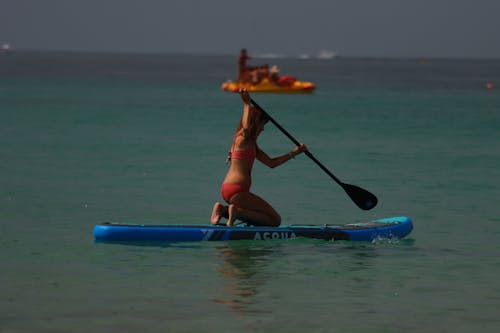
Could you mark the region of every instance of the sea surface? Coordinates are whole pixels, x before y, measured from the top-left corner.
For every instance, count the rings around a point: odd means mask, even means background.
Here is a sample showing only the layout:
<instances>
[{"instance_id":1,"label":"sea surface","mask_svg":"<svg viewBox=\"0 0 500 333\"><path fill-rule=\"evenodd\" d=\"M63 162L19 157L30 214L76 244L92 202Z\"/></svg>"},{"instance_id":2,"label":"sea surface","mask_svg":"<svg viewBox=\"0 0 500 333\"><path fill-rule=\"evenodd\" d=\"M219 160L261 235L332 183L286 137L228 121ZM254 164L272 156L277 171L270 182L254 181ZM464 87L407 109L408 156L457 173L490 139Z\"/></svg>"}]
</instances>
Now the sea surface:
<instances>
[{"instance_id":1,"label":"sea surface","mask_svg":"<svg viewBox=\"0 0 500 333\"><path fill-rule=\"evenodd\" d=\"M414 220L414 231L405 239L361 243L306 240L255 241L140 245L94 244L93 225L105 221L162 224L208 224L213 203L220 198L220 185L227 169L225 158L243 106L239 96L221 91L221 83L237 76L237 56L152 55L37 52L0 53L0 333L53 332L350 332L499 332L500 321L500 60L335 58L331 59L253 59L252 64L278 65L283 73L316 83L318 89L310 95L253 94L253 98L341 180L367 189L379 197L378 207L364 212L353 204L343 190L304 154L274 170L255 164L252 190L274 204L286 224L348 223L404 214ZM270 123L258 143L271 157L291 151L293 144Z\"/></svg>"}]
</instances>

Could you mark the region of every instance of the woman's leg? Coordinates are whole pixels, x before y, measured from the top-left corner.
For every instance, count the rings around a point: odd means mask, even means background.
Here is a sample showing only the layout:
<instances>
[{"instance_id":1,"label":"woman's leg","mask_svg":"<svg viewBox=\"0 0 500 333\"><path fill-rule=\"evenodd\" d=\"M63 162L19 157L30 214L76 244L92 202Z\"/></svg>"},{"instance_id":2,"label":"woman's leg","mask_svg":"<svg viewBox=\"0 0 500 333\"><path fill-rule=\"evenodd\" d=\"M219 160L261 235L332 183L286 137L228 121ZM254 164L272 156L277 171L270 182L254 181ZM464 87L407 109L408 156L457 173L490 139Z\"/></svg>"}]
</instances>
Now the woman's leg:
<instances>
[{"instance_id":1,"label":"woman's leg","mask_svg":"<svg viewBox=\"0 0 500 333\"><path fill-rule=\"evenodd\" d=\"M253 193L247 192L241 192L231 197L230 204L228 211L229 218L227 224L229 226L233 225L235 220L238 219L250 224L258 226L279 226L281 223L281 217L268 202Z\"/></svg>"}]
</instances>

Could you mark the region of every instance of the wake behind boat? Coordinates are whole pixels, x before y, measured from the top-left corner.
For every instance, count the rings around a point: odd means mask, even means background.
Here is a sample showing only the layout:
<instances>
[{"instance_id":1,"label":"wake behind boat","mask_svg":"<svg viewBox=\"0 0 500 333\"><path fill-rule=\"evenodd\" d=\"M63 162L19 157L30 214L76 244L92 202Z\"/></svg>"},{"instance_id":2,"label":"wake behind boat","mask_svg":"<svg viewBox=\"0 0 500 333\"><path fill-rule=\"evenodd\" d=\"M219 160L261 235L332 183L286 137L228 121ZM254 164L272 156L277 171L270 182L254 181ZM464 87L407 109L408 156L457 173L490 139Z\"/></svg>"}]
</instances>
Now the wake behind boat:
<instances>
[{"instance_id":1,"label":"wake behind boat","mask_svg":"<svg viewBox=\"0 0 500 333\"><path fill-rule=\"evenodd\" d=\"M333 225L295 225L275 227L237 226L228 227L224 226L202 225L168 225L105 223L98 224L94 228L94 236L97 242L146 242L151 241L174 242L219 241L246 240L265 240L292 239L300 237L319 239L329 241L335 240L354 241L373 241L377 239L403 238L412 232L413 226L411 219L403 216L373 220L368 222Z\"/></svg>"}]
</instances>

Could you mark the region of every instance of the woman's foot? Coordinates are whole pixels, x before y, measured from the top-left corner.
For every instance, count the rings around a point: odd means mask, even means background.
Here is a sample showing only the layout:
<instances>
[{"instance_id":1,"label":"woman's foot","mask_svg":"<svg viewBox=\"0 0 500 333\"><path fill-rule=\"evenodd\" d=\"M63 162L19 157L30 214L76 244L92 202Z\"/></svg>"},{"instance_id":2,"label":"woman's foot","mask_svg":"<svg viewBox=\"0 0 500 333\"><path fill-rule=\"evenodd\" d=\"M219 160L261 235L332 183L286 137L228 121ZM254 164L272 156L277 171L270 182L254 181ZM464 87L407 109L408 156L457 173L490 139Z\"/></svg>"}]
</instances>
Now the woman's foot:
<instances>
[{"instance_id":1,"label":"woman's foot","mask_svg":"<svg viewBox=\"0 0 500 333\"><path fill-rule=\"evenodd\" d=\"M229 227L233 226L236 219L237 208L236 207L234 204L232 204L228 206L228 220L226 225Z\"/></svg>"},{"instance_id":2,"label":"woman's foot","mask_svg":"<svg viewBox=\"0 0 500 333\"><path fill-rule=\"evenodd\" d=\"M226 207L218 202L216 202L213 207L213 209L210 222L212 223L210 224L218 224L221 218L224 217L226 210L227 212Z\"/></svg>"}]
</instances>

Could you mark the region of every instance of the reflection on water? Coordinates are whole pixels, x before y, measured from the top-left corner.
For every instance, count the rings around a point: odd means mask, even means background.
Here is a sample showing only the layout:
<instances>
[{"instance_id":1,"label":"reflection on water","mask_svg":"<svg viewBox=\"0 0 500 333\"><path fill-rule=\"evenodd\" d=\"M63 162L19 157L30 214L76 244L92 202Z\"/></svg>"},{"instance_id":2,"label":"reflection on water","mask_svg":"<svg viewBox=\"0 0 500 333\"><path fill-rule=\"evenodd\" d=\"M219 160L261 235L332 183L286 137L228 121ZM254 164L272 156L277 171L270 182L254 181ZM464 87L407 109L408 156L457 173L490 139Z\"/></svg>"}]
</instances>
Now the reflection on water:
<instances>
[{"instance_id":1,"label":"reflection on water","mask_svg":"<svg viewBox=\"0 0 500 333\"><path fill-rule=\"evenodd\" d=\"M280 252L281 248L279 243L268 244L256 246L252 245L247 242L226 242L225 244L215 247L216 253L223 260L215 267L223 278L224 288L227 292L212 301L227 305L230 309L239 312L248 311L247 307L254 303L253 299L258 293L258 288L266 283L270 276L266 270L267 266L271 263L275 254Z\"/></svg>"},{"instance_id":2,"label":"reflection on water","mask_svg":"<svg viewBox=\"0 0 500 333\"><path fill-rule=\"evenodd\" d=\"M381 277L398 275L398 272L382 271L383 267L388 268L387 259L396 255L405 255L401 249L413 249L412 243L380 241L376 243L339 241L331 242L298 238L299 239L276 241L254 241L179 243L167 243L125 244L138 246L131 253L143 255L137 250L146 247L160 247L173 256L180 257L178 265L185 265L186 256L200 257L193 260L202 260L215 270L205 276L211 277L215 274L217 286L208 292L208 299L213 303L221 304L231 312L258 314L274 312L274 306L263 306L262 299L268 299L272 293L274 299L279 299L291 293L297 296L297 303L300 303L300 299L334 297L335 290L342 290L347 297L359 296L365 299L367 295L376 295L380 285ZM192 268L183 268L186 272ZM152 252L147 251L147 258Z\"/></svg>"},{"instance_id":3,"label":"reflection on water","mask_svg":"<svg viewBox=\"0 0 500 333\"><path fill-rule=\"evenodd\" d=\"M258 295L266 284L273 285L273 280L280 279L280 285L283 290L293 287L295 277L308 275L304 272L310 271L312 275L308 278L312 286L316 283L327 284L346 283L347 278L349 288L354 288L356 284L373 284L372 278L363 272L374 269L381 254L379 246L375 244L366 245L343 243L329 243L305 240L294 242L274 242L265 244L252 242L227 242L214 246L215 253L221 260L217 262L215 268L220 274L223 285L223 290L213 302L226 305L230 310L240 312L256 312L252 306L256 304Z\"/></svg>"}]
</instances>

